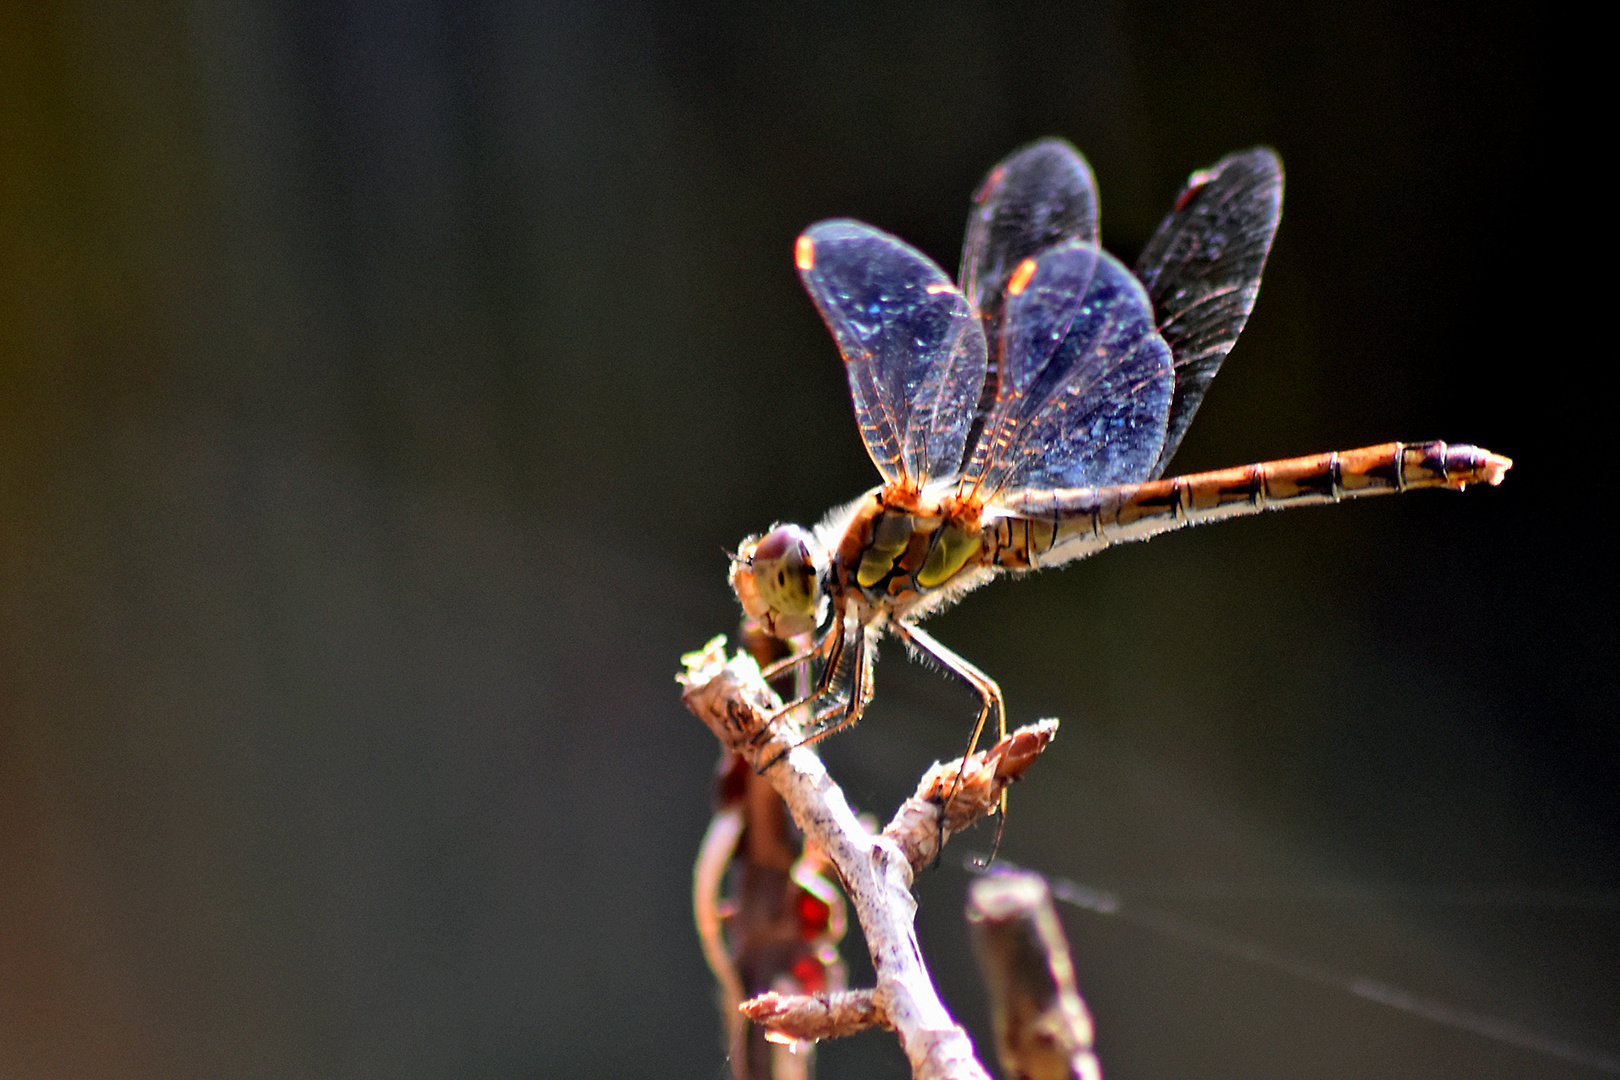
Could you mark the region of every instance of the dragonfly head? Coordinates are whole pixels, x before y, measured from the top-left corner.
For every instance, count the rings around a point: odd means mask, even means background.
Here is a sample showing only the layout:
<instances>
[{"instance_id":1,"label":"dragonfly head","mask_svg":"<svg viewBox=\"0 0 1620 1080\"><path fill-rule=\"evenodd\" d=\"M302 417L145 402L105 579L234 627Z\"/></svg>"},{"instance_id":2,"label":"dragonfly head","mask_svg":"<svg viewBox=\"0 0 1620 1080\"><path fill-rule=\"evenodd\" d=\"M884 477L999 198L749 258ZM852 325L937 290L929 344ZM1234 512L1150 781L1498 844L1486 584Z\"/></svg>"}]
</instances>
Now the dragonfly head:
<instances>
[{"instance_id":1,"label":"dragonfly head","mask_svg":"<svg viewBox=\"0 0 1620 1080\"><path fill-rule=\"evenodd\" d=\"M759 621L771 635L783 640L814 631L823 618L827 602L820 578L827 561L823 549L811 533L797 525L778 525L762 536L745 539L732 561L731 583L747 615Z\"/></svg>"}]
</instances>

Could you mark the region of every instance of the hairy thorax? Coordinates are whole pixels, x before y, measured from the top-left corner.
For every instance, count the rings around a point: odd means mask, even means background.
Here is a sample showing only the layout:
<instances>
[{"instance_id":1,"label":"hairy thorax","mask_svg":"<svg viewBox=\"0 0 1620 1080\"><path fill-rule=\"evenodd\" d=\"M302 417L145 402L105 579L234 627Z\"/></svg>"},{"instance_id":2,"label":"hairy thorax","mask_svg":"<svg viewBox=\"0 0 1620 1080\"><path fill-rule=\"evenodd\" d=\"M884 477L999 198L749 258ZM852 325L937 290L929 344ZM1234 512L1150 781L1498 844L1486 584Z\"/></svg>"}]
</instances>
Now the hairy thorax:
<instances>
[{"instance_id":1,"label":"hairy thorax","mask_svg":"<svg viewBox=\"0 0 1620 1080\"><path fill-rule=\"evenodd\" d=\"M879 617L886 615L909 622L941 608L992 576L978 505L961 501L952 494L934 496L881 487L868 493L826 523L836 591Z\"/></svg>"}]
</instances>

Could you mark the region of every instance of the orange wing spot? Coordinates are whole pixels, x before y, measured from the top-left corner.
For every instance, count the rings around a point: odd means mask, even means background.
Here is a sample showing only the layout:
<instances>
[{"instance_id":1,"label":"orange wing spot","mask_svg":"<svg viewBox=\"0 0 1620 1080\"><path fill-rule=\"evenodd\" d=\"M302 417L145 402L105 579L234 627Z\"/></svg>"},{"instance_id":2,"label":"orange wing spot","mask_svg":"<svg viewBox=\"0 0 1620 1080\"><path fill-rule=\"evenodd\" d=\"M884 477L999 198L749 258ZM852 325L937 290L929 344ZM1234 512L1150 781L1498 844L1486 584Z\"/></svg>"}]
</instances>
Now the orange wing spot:
<instances>
[{"instance_id":1,"label":"orange wing spot","mask_svg":"<svg viewBox=\"0 0 1620 1080\"><path fill-rule=\"evenodd\" d=\"M1216 174L1211 170L1203 170L1192 173L1183 191L1178 195L1174 205L1174 212L1180 212L1194 198L1214 179Z\"/></svg>"},{"instance_id":2,"label":"orange wing spot","mask_svg":"<svg viewBox=\"0 0 1620 1080\"><path fill-rule=\"evenodd\" d=\"M1023 292L1036 272L1037 264L1035 258L1026 258L1015 269L1008 282L1007 289L1008 295L1016 297Z\"/></svg>"},{"instance_id":3,"label":"orange wing spot","mask_svg":"<svg viewBox=\"0 0 1620 1080\"><path fill-rule=\"evenodd\" d=\"M815 243L809 236L799 236L796 241L794 251L795 266L801 271L809 271L814 267L815 259Z\"/></svg>"},{"instance_id":4,"label":"orange wing spot","mask_svg":"<svg viewBox=\"0 0 1620 1080\"><path fill-rule=\"evenodd\" d=\"M954 290L954 286L948 283L937 283L931 284L925 287L925 292L929 295L936 295L950 292Z\"/></svg>"},{"instance_id":5,"label":"orange wing spot","mask_svg":"<svg viewBox=\"0 0 1620 1080\"><path fill-rule=\"evenodd\" d=\"M998 165L986 178L974 196L975 204L981 204L987 200L991 194L1001 183L1005 173L1005 169Z\"/></svg>"}]
</instances>

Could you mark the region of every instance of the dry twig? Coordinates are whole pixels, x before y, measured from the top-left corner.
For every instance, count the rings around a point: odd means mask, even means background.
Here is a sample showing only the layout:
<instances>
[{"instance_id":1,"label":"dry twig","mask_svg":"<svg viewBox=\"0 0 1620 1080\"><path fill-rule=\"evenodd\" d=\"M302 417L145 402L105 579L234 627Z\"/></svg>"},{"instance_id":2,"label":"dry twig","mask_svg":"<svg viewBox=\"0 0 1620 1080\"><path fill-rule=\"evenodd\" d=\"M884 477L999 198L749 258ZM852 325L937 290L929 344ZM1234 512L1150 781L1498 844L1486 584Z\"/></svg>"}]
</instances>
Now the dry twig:
<instances>
[{"instance_id":1,"label":"dry twig","mask_svg":"<svg viewBox=\"0 0 1620 1080\"><path fill-rule=\"evenodd\" d=\"M694 866L694 913L704 954L716 978L732 1080L806 1080L814 1073L814 1042L776 1038L770 1028L754 1023L739 1009L747 999L766 993L808 995L844 991L848 977L837 948L845 929L845 903L820 851L797 835L781 797L747 761L724 749L717 767L715 790L717 808ZM756 628L744 625L743 646L762 666L785 655L789 646Z\"/></svg>"},{"instance_id":2,"label":"dry twig","mask_svg":"<svg viewBox=\"0 0 1620 1080\"><path fill-rule=\"evenodd\" d=\"M740 1012L750 1021L790 1038L814 1040L852 1035L870 1027L890 1027L872 989L810 995L785 995L768 992L742 1004Z\"/></svg>"},{"instance_id":3,"label":"dry twig","mask_svg":"<svg viewBox=\"0 0 1620 1080\"><path fill-rule=\"evenodd\" d=\"M989 993L999 1059L1007 1075L1022 1080L1101 1080L1101 1071L1093 1048L1093 1021L1079 993L1065 934L1055 912L1049 887L1038 874L1004 873L978 879L970 888L967 914Z\"/></svg>"},{"instance_id":4,"label":"dry twig","mask_svg":"<svg viewBox=\"0 0 1620 1080\"><path fill-rule=\"evenodd\" d=\"M914 932L915 902L910 890L916 870L934 861L943 839L995 809L1007 784L1021 774L1055 734L1055 720L1020 730L982 754L930 769L916 794L881 834L875 835L862 825L818 757L801 743L802 735L791 722L767 723L779 702L760 677L758 666L747 655L726 660L723 639L715 639L701 652L686 656L683 701L731 751L744 756L756 769L768 765L767 775L806 837L827 855L838 871L867 940L877 978L867 1015L895 1030L917 1080L989 1080L965 1033L951 1018L935 992ZM769 1008L816 1012L815 998L774 999ZM942 822L940 805L960 775L964 779L946 806Z\"/></svg>"}]
</instances>

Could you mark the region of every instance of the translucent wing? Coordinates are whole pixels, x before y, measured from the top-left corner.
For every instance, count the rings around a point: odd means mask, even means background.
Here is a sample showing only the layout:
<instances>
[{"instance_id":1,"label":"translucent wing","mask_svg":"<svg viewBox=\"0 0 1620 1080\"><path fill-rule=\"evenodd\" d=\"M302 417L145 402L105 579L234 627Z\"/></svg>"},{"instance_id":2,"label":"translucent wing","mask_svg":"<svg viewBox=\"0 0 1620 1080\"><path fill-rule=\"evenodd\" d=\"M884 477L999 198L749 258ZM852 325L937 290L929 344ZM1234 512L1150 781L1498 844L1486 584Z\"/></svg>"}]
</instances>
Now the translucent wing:
<instances>
[{"instance_id":1,"label":"translucent wing","mask_svg":"<svg viewBox=\"0 0 1620 1080\"><path fill-rule=\"evenodd\" d=\"M960 278L964 294L983 318L989 358L986 378L968 437L969 448L978 444L986 416L995 405L1001 382L1001 328L1008 281L1016 268L1025 260L1049 248L1076 239L1095 246L1098 241L1098 202L1093 175L1085 159L1066 141L1053 138L1035 142L1011 154L990 171L975 194L964 241ZM1076 293L1073 299L1077 306L1082 296ZM1025 367L1035 366L1027 357ZM962 461L963 470L972 462Z\"/></svg>"},{"instance_id":2,"label":"translucent wing","mask_svg":"<svg viewBox=\"0 0 1620 1080\"><path fill-rule=\"evenodd\" d=\"M1136 271L1152 300L1160 333L1173 351L1176 383L1164 447L1147 476L1161 476L1223 360L1241 332L1257 296L1262 270L1280 217L1283 181L1280 160L1272 150L1260 148L1226 157L1211 169L1194 174L1139 258Z\"/></svg>"},{"instance_id":3,"label":"translucent wing","mask_svg":"<svg viewBox=\"0 0 1620 1080\"><path fill-rule=\"evenodd\" d=\"M999 310L1001 294L1011 273L1024 259L1058 243L1077 238L1095 245L1098 241L1098 203L1093 175L1086 161L1069 143L1060 139L1045 139L1016 151L992 169L975 194L964 243L960 276L962 291L972 305L989 317Z\"/></svg>"},{"instance_id":4,"label":"translucent wing","mask_svg":"<svg viewBox=\"0 0 1620 1080\"><path fill-rule=\"evenodd\" d=\"M1000 336L1001 369L996 398L963 474L962 488L988 498L1022 489L1113 485L1143 480L1161 453L1174 385L1171 351L1156 331L1153 309L1141 283L1118 261L1089 241L1070 240L1023 261L1009 278Z\"/></svg>"},{"instance_id":5,"label":"translucent wing","mask_svg":"<svg viewBox=\"0 0 1620 1080\"><path fill-rule=\"evenodd\" d=\"M844 360L859 428L870 455L887 482L917 489L933 477L952 475L959 463L986 372L986 344L979 317L946 275L934 262L899 239L857 221L835 220L816 224L799 237L794 254L801 279L835 338Z\"/></svg>"}]
</instances>

